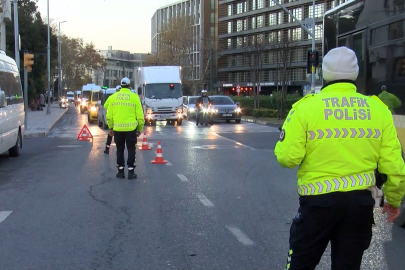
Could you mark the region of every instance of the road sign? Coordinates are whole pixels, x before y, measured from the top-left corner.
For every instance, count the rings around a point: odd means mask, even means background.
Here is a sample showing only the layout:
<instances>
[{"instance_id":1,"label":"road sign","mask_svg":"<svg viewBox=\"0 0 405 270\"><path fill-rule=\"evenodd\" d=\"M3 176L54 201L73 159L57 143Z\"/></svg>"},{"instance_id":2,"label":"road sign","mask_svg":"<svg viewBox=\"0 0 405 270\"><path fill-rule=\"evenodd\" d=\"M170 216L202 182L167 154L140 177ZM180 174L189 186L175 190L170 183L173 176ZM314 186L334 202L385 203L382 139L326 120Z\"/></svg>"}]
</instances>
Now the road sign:
<instances>
[{"instance_id":1,"label":"road sign","mask_svg":"<svg viewBox=\"0 0 405 270\"><path fill-rule=\"evenodd\" d=\"M237 94L238 93L240 93L241 89L240 85L238 84L236 87Z\"/></svg>"},{"instance_id":2,"label":"road sign","mask_svg":"<svg viewBox=\"0 0 405 270\"><path fill-rule=\"evenodd\" d=\"M78 137L77 139L81 141L86 141L93 138L93 137L90 131L86 125L85 124L80 132L79 131Z\"/></svg>"},{"instance_id":3,"label":"road sign","mask_svg":"<svg viewBox=\"0 0 405 270\"><path fill-rule=\"evenodd\" d=\"M308 29L312 29L314 21L313 18L305 18L304 22L303 23L304 26Z\"/></svg>"}]
</instances>

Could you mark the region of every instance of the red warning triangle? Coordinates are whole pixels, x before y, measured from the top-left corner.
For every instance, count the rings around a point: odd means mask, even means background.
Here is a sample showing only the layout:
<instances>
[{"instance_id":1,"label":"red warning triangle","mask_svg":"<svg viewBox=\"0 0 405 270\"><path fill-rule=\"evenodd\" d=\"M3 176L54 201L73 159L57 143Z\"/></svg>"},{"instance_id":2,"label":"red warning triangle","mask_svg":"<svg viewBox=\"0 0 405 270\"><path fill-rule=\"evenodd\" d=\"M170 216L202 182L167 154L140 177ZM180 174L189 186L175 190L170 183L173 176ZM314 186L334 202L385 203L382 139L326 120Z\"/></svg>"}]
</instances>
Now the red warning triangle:
<instances>
[{"instance_id":1,"label":"red warning triangle","mask_svg":"<svg viewBox=\"0 0 405 270\"><path fill-rule=\"evenodd\" d=\"M93 138L93 137L90 131L86 125L84 125L80 132L79 131L78 137L77 139L81 141L85 140L89 140L89 139Z\"/></svg>"}]
</instances>

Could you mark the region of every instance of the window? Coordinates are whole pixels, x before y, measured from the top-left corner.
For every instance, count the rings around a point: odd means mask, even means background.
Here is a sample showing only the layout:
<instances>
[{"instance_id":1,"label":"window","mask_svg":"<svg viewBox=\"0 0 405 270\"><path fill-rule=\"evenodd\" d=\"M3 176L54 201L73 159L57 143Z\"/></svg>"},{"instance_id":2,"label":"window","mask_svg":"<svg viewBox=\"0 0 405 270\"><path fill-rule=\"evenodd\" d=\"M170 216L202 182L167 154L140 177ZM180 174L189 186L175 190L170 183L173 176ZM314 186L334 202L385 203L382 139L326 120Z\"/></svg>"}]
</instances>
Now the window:
<instances>
[{"instance_id":1,"label":"window","mask_svg":"<svg viewBox=\"0 0 405 270\"><path fill-rule=\"evenodd\" d=\"M257 0L257 8L260 9L264 8L264 0Z\"/></svg>"},{"instance_id":2,"label":"window","mask_svg":"<svg viewBox=\"0 0 405 270\"><path fill-rule=\"evenodd\" d=\"M248 30L248 19L245 19L244 22L244 28L242 29L247 30Z\"/></svg>"},{"instance_id":3,"label":"window","mask_svg":"<svg viewBox=\"0 0 405 270\"><path fill-rule=\"evenodd\" d=\"M275 6L276 6L275 2L273 0L269 0L269 5L270 7Z\"/></svg>"},{"instance_id":4,"label":"window","mask_svg":"<svg viewBox=\"0 0 405 270\"><path fill-rule=\"evenodd\" d=\"M324 4L322 3L320 4L316 4L315 7L315 18L322 18L324 13ZM309 12L309 16L307 17L312 18L313 16L313 5L310 5L308 10Z\"/></svg>"},{"instance_id":5,"label":"window","mask_svg":"<svg viewBox=\"0 0 405 270\"><path fill-rule=\"evenodd\" d=\"M228 39L227 43L228 41L228 49L232 48L232 39Z\"/></svg>"},{"instance_id":6,"label":"window","mask_svg":"<svg viewBox=\"0 0 405 270\"><path fill-rule=\"evenodd\" d=\"M277 15L276 13L272 13L270 14L269 15L269 26L273 25L277 25Z\"/></svg>"},{"instance_id":7,"label":"window","mask_svg":"<svg viewBox=\"0 0 405 270\"><path fill-rule=\"evenodd\" d=\"M293 28L295 29L291 29L289 30L291 38L291 39L295 41L300 40L301 40L301 28Z\"/></svg>"},{"instance_id":8,"label":"window","mask_svg":"<svg viewBox=\"0 0 405 270\"><path fill-rule=\"evenodd\" d=\"M315 26L315 40L323 39L322 38L322 26L323 25L319 24ZM308 39L312 40L311 39L313 38L309 35L308 34Z\"/></svg>"},{"instance_id":9,"label":"window","mask_svg":"<svg viewBox=\"0 0 405 270\"><path fill-rule=\"evenodd\" d=\"M259 16L257 18L257 27L259 28L264 27L264 19L263 15Z\"/></svg>"},{"instance_id":10,"label":"window","mask_svg":"<svg viewBox=\"0 0 405 270\"><path fill-rule=\"evenodd\" d=\"M7 101L7 105L19 104L24 102L23 97L21 86L20 78L18 74L14 74L9 72L2 72L4 71L0 72L0 82L1 90L5 92L6 100Z\"/></svg>"},{"instance_id":11,"label":"window","mask_svg":"<svg viewBox=\"0 0 405 270\"><path fill-rule=\"evenodd\" d=\"M295 8L297 9L293 9L289 11L294 15L296 19L301 21L302 19L302 8ZM295 20L289 13L289 22L291 23L295 22Z\"/></svg>"},{"instance_id":12,"label":"window","mask_svg":"<svg viewBox=\"0 0 405 270\"><path fill-rule=\"evenodd\" d=\"M232 22L228 22L228 34L232 33Z\"/></svg>"},{"instance_id":13,"label":"window","mask_svg":"<svg viewBox=\"0 0 405 270\"><path fill-rule=\"evenodd\" d=\"M256 0L251 0L252 2L252 10L256 10Z\"/></svg>"},{"instance_id":14,"label":"window","mask_svg":"<svg viewBox=\"0 0 405 270\"><path fill-rule=\"evenodd\" d=\"M284 14L283 11L280 11L278 14L278 23L279 25L283 24L284 18L283 19Z\"/></svg>"},{"instance_id":15,"label":"window","mask_svg":"<svg viewBox=\"0 0 405 270\"><path fill-rule=\"evenodd\" d=\"M237 20L237 30L235 31L239 32L243 30L243 20Z\"/></svg>"},{"instance_id":16,"label":"window","mask_svg":"<svg viewBox=\"0 0 405 270\"><path fill-rule=\"evenodd\" d=\"M256 29L256 18L254 17L250 20L252 20L251 26L252 24L252 29Z\"/></svg>"},{"instance_id":17,"label":"window","mask_svg":"<svg viewBox=\"0 0 405 270\"><path fill-rule=\"evenodd\" d=\"M388 41L388 33L389 35L388 25L384 25L384 26L379 27L371 30L371 45L375 45L379 43L383 43L387 41Z\"/></svg>"},{"instance_id":18,"label":"window","mask_svg":"<svg viewBox=\"0 0 405 270\"><path fill-rule=\"evenodd\" d=\"M237 48L241 48L243 44L243 38L241 37L237 37Z\"/></svg>"},{"instance_id":19,"label":"window","mask_svg":"<svg viewBox=\"0 0 405 270\"><path fill-rule=\"evenodd\" d=\"M215 13L211 13L211 23L214 24L215 22Z\"/></svg>"},{"instance_id":20,"label":"window","mask_svg":"<svg viewBox=\"0 0 405 270\"><path fill-rule=\"evenodd\" d=\"M335 8L335 1L333 0L329 0L331 1L328 1L327 5L327 9L329 10Z\"/></svg>"},{"instance_id":21,"label":"window","mask_svg":"<svg viewBox=\"0 0 405 270\"><path fill-rule=\"evenodd\" d=\"M232 4L231 4L229 5L228 6L228 16L232 16Z\"/></svg>"},{"instance_id":22,"label":"window","mask_svg":"<svg viewBox=\"0 0 405 270\"><path fill-rule=\"evenodd\" d=\"M215 27L210 27L210 31L211 37L215 37Z\"/></svg>"},{"instance_id":23,"label":"window","mask_svg":"<svg viewBox=\"0 0 405 270\"><path fill-rule=\"evenodd\" d=\"M270 44L271 42L275 42L277 38L277 32L269 32L269 40Z\"/></svg>"},{"instance_id":24,"label":"window","mask_svg":"<svg viewBox=\"0 0 405 270\"><path fill-rule=\"evenodd\" d=\"M264 34L258 34L256 38L257 39L257 43L259 44L263 43L265 38Z\"/></svg>"},{"instance_id":25,"label":"window","mask_svg":"<svg viewBox=\"0 0 405 270\"><path fill-rule=\"evenodd\" d=\"M244 3L238 3L237 6L237 14L239 14L243 13L243 7Z\"/></svg>"},{"instance_id":26,"label":"window","mask_svg":"<svg viewBox=\"0 0 405 270\"><path fill-rule=\"evenodd\" d=\"M211 9L214 10L215 8L215 0L211 0Z\"/></svg>"},{"instance_id":27,"label":"window","mask_svg":"<svg viewBox=\"0 0 405 270\"><path fill-rule=\"evenodd\" d=\"M395 22L390 24L389 27L389 40L393 40L397 39L402 38L405 36L404 30L405 20L400 20L402 21Z\"/></svg>"}]
</instances>

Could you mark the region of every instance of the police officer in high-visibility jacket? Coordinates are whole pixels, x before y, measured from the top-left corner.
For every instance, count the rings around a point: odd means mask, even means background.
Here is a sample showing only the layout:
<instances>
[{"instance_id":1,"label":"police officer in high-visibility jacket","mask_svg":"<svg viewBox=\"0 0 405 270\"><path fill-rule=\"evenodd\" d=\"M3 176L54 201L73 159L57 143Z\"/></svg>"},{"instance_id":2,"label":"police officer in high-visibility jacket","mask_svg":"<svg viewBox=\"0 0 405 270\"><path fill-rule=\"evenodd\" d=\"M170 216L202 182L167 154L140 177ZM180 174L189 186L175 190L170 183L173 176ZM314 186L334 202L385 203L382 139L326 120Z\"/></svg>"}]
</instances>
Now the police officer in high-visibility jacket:
<instances>
[{"instance_id":1,"label":"police officer in high-visibility jacket","mask_svg":"<svg viewBox=\"0 0 405 270\"><path fill-rule=\"evenodd\" d=\"M289 168L299 167L297 174L298 178L299 210L293 220L290 231L290 246L286 269L292 270L299 269L314 270L330 241L331 245L332 270L360 270L363 253L369 246L372 237L373 209L375 202L370 191L376 183L375 172L377 165L379 173L386 174L388 179L383 188L387 201L382 212L388 212L387 222L392 222L398 217L400 204L405 192L405 168L401 153L401 146L397 136L390 111L376 96L368 97L357 93L354 81L358 78L359 69L356 54L345 46L330 50L323 60L322 70L324 79L327 83L319 94L308 95L293 105L281 130L280 137L275 149L275 154L280 165Z\"/></svg>"},{"instance_id":2,"label":"police officer in high-visibility jacket","mask_svg":"<svg viewBox=\"0 0 405 270\"><path fill-rule=\"evenodd\" d=\"M112 142L112 138L113 138L108 131L107 136L106 143L106 147L104 152L105 154L109 154L110 147ZM104 104L104 107L107 112L110 100L111 95L110 97L108 97ZM119 92L121 88L121 86L119 85L117 86L116 87L116 92Z\"/></svg>"},{"instance_id":3,"label":"police officer in high-visibility jacket","mask_svg":"<svg viewBox=\"0 0 405 270\"><path fill-rule=\"evenodd\" d=\"M137 176L134 171L136 166L135 164L136 160L136 149L137 137L139 137L144 126L144 118L143 111L140 100L137 94L130 92L130 80L127 78L123 78L121 82L121 88L119 92L114 93L110 98L107 114L107 121L109 128L109 132L110 136L114 136L114 140L116 144L117 152L117 165L118 169L117 178L125 178L124 167L125 169L125 159L124 157L125 145L127 146L128 154L128 158L127 162L128 168L128 179L135 179Z\"/></svg>"},{"instance_id":4,"label":"police officer in high-visibility jacket","mask_svg":"<svg viewBox=\"0 0 405 270\"><path fill-rule=\"evenodd\" d=\"M379 99L386 104L389 109L392 113L393 114L395 114L395 109L401 107L402 103L400 99L393 94L388 92L385 85L384 84L381 88L381 92L382 91L378 96Z\"/></svg>"}]
</instances>

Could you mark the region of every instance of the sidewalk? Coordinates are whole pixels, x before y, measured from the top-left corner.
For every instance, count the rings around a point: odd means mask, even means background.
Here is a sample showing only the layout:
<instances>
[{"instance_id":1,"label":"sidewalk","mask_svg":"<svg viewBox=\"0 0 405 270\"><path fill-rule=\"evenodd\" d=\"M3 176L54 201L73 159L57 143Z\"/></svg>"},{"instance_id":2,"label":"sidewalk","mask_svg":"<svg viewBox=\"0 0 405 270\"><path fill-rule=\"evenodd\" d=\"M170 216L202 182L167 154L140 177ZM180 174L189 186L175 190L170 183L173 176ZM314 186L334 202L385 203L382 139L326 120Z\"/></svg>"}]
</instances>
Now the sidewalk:
<instances>
[{"instance_id":1,"label":"sidewalk","mask_svg":"<svg viewBox=\"0 0 405 270\"><path fill-rule=\"evenodd\" d=\"M46 136L53 127L57 122L67 111L67 109L60 109L59 104L55 103L51 105L51 114L49 115L46 114L47 108L45 107L43 111L32 111L28 107L27 114L27 126L25 130L24 138L41 137Z\"/></svg>"},{"instance_id":2,"label":"sidewalk","mask_svg":"<svg viewBox=\"0 0 405 270\"><path fill-rule=\"evenodd\" d=\"M247 122L254 123L262 125L270 126L274 126L278 127L284 124L284 120L280 120L276 118L255 118L252 116L242 116L242 121Z\"/></svg>"}]
</instances>

